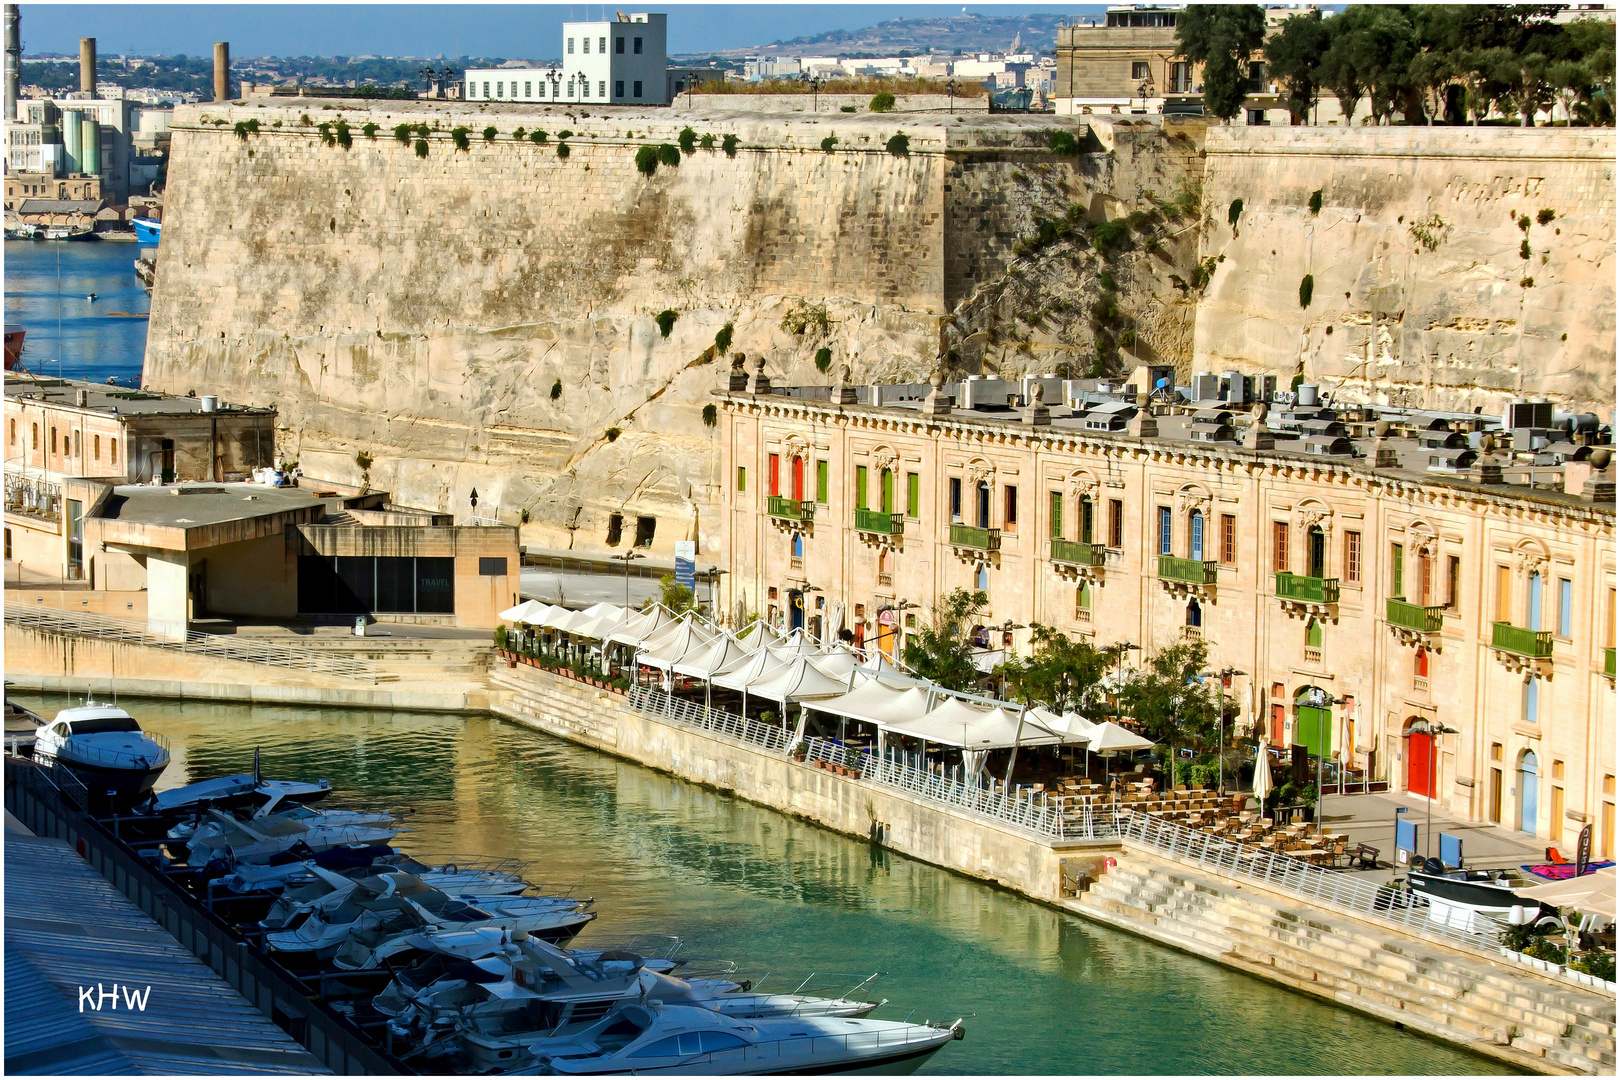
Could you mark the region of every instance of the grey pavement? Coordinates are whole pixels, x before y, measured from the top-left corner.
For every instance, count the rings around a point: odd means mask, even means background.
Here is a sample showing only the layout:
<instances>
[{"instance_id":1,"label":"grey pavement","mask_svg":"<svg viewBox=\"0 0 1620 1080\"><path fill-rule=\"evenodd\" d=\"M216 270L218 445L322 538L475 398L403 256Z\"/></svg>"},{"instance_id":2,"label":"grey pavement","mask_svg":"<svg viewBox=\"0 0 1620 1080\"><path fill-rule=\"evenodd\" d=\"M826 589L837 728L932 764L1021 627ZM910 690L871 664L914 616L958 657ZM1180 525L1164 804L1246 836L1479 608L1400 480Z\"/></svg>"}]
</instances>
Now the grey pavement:
<instances>
[{"instance_id":1,"label":"grey pavement","mask_svg":"<svg viewBox=\"0 0 1620 1080\"><path fill-rule=\"evenodd\" d=\"M583 608L599 602L605 602L622 605L626 603L626 579L621 575L568 572L563 573L526 566L521 573L520 594L523 598L575 608ZM636 607L661 594L661 587L656 579L632 576L628 580L629 602ZM706 587L700 583L697 593L701 599L707 596Z\"/></svg>"},{"instance_id":2,"label":"grey pavement","mask_svg":"<svg viewBox=\"0 0 1620 1080\"><path fill-rule=\"evenodd\" d=\"M1322 811L1325 825L1330 831L1347 833L1350 843L1365 843L1380 850L1380 862L1394 864L1396 808L1407 807L1405 816L1416 824L1419 854L1427 853L1431 805L1426 800L1391 793L1339 796L1328 794ZM1462 821L1436 807L1432 807L1433 854L1438 855L1439 834L1443 832L1461 837L1465 864L1480 867L1502 867L1545 862L1546 841L1529 834L1486 823ZM1568 857L1572 857L1573 838L1560 849ZM1365 872L1387 877L1388 870ZM1396 873L1405 869L1396 865Z\"/></svg>"}]
</instances>

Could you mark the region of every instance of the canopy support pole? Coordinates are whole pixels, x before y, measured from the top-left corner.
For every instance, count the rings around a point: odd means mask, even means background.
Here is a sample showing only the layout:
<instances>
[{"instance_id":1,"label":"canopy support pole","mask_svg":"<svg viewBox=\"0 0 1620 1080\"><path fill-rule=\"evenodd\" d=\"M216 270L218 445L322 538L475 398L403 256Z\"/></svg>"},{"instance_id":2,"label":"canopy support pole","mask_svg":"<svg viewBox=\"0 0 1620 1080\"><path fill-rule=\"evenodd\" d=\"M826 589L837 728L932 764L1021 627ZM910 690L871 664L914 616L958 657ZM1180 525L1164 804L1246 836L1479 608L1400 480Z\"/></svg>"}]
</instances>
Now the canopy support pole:
<instances>
[{"instance_id":1,"label":"canopy support pole","mask_svg":"<svg viewBox=\"0 0 1620 1080\"><path fill-rule=\"evenodd\" d=\"M1009 760L1004 785L1010 787L1013 770L1016 761L1024 718L1027 705L1020 709L1017 727L1015 731L1015 740Z\"/></svg>"}]
</instances>

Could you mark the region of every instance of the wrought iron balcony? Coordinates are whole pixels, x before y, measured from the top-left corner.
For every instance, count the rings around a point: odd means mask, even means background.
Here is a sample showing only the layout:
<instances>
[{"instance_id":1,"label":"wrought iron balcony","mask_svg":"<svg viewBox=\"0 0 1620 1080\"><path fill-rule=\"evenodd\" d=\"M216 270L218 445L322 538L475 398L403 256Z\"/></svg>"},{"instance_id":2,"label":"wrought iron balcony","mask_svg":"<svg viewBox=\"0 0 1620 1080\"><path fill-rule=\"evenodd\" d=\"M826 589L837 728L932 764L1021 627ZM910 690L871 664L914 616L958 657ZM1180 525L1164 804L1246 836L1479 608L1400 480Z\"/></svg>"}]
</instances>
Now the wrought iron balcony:
<instances>
[{"instance_id":1,"label":"wrought iron balcony","mask_svg":"<svg viewBox=\"0 0 1620 1080\"><path fill-rule=\"evenodd\" d=\"M1439 633L1443 626L1443 605L1425 606L1410 603L1401 598L1395 597L1386 599L1386 620L1391 626L1416 634L1430 634Z\"/></svg>"},{"instance_id":2,"label":"wrought iron balcony","mask_svg":"<svg viewBox=\"0 0 1620 1080\"><path fill-rule=\"evenodd\" d=\"M1552 650L1552 633L1548 631L1534 631L1503 622L1494 622L1492 626L1492 648L1497 651L1537 660L1550 658Z\"/></svg>"},{"instance_id":3,"label":"wrought iron balcony","mask_svg":"<svg viewBox=\"0 0 1620 1080\"><path fill-rule=\"evenodd\" d=\"M1161 554L1158 558L1158 577L1163 580L1202 586L1213 585L1217 578L1217 563L1213 560L1198 560L1186 559Z\"/></svg>"},{"instance_id":4,"label":"wrought iron balcony","mask_svg":"<svg viewBox=\"0 0 1620 1080\"><path fill-rule=\"evenodd\" d=\"M904 516L900 514L864 509L855 509L855 529L860 532L884 535L898 535L904 532Z\"/></svg>"},{"instance_id":5,"label":"wrought iron balcony","mask_svg":"<svg viewBox=\"0 0 1620 1080\"><path fill-rule=\"evenodd\" d=\"M1310 604L1335 604L1339 602L1339 579L1302 576L1279 571L1276 575L1276 594L1281 599Z\"/></svg>"},{"instance_id":6,"label":"wrought iron balcony","mask_svg":"<svg viewBox=\"0 0 1620 1080\"><path fill-rule=\"evenodd\" d=\"M976 549L986 551L999 551L1001 538L999 529L978 527L961 524L951 524L950 529L950 542L954 547Z\"/></svg>"},{"instance_id":7,"label":"wrought iron balcony","mask_svg":"<svg viewBox=\"0 0 1620 1080\"><path fill-rule=\"evenodd\" d=\"M1051 558L1054 563L1064 563L1086 567L1102 566L1105 561L1105 546L1090 543L1056 538L1050 540Z\"/></svg>"},{"instance_id":8,"label":"wrought iron balcony","mask_svg":"<svg viewBox=\"0 0 1620 1080\"><path fill-rule=\"evenodd\" d=\"M778 496L769 496L767 502L767 513L769 517L798 522L809 522L814 520L815 503L808 500L795 500Z\"/></svg>"}]
</instances>

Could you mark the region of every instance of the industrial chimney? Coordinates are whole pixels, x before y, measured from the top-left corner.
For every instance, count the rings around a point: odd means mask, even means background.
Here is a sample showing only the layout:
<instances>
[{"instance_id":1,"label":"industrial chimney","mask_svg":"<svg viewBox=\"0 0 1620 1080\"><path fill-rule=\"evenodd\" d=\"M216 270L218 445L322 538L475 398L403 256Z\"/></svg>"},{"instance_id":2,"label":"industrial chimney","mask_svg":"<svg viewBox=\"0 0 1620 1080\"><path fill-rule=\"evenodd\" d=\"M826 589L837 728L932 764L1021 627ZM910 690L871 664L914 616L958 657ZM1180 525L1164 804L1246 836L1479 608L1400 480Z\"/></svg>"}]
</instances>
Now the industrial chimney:
<instances>
[{"instance_id":1,"label":"industrial chimney","mask_svg":"<svg viewBox=\"0 0 1620 1080\"><path fill-rule=\"evenodd\" d=\"M10 122L16 120L16 105L20 95L20 60L21 54L20 31L20 12L18 4L4 4L5 55L4 64L4 120Z\"/></svg>"},{"instance_id":2,"label":"industrial chimney","mask_svg":"<svg viewBox=\"0 0 1620 1080\"><path fill-rule=\"evenodd\" d=\"M229 96L229 70L230 66L228 42L215 42L214 47L214 101L226 101Z\"/></svg>"},{"instance_id":3,"label":"industrial chimney","mask_svg":"<svg viewBox=\"0 0 1620 1080\"><path fill-rule=\"evenodd\" d=\"M80 39L80 91L86 93L92 98L96 97L97 80L96 75L96 39L92 37L85 37Z\"/></svg>"}]
</instances>

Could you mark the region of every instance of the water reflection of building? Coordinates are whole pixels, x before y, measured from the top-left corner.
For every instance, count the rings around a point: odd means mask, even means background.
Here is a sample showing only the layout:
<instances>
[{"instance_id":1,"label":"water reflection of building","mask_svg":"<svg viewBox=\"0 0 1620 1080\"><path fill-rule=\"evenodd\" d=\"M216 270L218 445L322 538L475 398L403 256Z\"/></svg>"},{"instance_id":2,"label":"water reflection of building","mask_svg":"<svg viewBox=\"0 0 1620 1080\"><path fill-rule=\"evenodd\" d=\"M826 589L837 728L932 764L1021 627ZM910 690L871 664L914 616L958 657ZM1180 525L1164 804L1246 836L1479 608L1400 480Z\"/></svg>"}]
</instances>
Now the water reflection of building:
<instances>
[{"instance_id":1,"label":"water reflection of building","mask_svg":"<svg viewBox=\"0 0 1620 1080\"><path fill-rule=\"evenodd\" d=\"M1257 391L1240 377L1203 376L1191 391L1199 405L1142 411L1126 396L1085 383L1030 376L1018 383L976 378L951 386L819 387L720 396L726 602L828 635L853 624L891 653L951 588L983 589L989 596L983 646L1022 645L1036 621L1101 646L1130 641L1152 652L1181 641L1205 641L1215 667L1235 667L1244 723L1257 723L1273 745L1301 744L1350 774L1382 780L1473 820L1499 822L1565 844L1590 822L1598 851L1614 852L1614 491L1596 418L1556 417L1548 404L1515 404L1508 419L1391 412L1383 436L1372 412L1330 409L1303 392L1268 421L1242 423ZM1504 442L1500 453L1486 448L1487 426Z\"/></svg>"}]
</instances>

